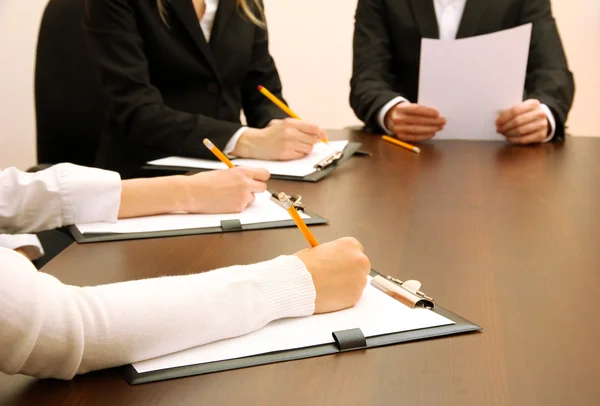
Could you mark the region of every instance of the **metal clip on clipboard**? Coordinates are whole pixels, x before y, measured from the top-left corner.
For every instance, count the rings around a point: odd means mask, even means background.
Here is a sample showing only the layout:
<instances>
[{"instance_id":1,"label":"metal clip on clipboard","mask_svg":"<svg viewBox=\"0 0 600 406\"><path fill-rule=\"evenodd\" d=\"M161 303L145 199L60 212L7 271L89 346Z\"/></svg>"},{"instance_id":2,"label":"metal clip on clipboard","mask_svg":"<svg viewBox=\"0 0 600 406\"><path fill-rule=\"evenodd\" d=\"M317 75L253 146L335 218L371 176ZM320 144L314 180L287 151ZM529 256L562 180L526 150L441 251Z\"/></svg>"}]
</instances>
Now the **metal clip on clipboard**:
<instances>
[{"instance_id":1,"label":"metal clip on clipboard","mask_svg":"<svg viewBox=\"0 0 600 406\"><path fill-rule=\"evenodd\" d=\"M385 277L378 275L372 279L371 284L378 289L406 305L411 308L414 308L418 306L433 310L434 304L434 300L420 291L421 285L420 281L412 280L402 281L389 276Z\"/></svg>"},{"instance_id":2,"label":"metal clip on clipboard","mask_svg":"<svg viewBox=\"0 0 600 406\"><path fill-rule=\"evenodd\" d=\"M288 197L297 211L304 211L305 208L302 201L302 197L301 195L293 196L289 196L288 194ZM271 199L283 207L282 203L279 201L277 193L271 193Z\"/></svg>"},{"instance_id":3,"label":"metal clip on clipboard","mask_svg":"<svg viewBox=\"0 0 600 406\"><path fill-rule=\"evenodd\" d=\"M313 167L318 171L322 170L326 168L343 157L343 151L336 151L319 162Z\"/></svg>"}]
</instances>

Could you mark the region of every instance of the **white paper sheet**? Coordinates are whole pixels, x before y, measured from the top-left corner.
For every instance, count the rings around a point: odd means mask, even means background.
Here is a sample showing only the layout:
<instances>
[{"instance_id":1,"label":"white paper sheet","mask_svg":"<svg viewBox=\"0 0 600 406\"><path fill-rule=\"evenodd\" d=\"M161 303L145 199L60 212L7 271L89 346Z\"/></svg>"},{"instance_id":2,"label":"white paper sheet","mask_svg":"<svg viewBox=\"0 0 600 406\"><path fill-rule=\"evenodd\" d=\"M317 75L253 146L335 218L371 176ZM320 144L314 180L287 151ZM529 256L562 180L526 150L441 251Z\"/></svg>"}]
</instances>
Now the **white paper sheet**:
<instances>
[{"instance_id":1,"label":"white paper sheet","mask_svg":"<svg viewBox=\"0 0 600 406\"><path fill-rule=\"evenodd\" d=\"M495 120L500 112L522 101L523 95L532 24L530 23L522 26L490 34L457 40L422 39L418 103L435 108L448 120L444 129L436 135L435 139L506 140L503 136L496 132Z\"/></svg>"},{"instance_id":2,"label":"white paper sheet","mask_svg":"<svg viewBox=\"0 0 600 406\"><path fill-rule=\"evenodd\" d=\"M206 363L255 355L271 352L305 347L334 342L332 332L349 329L360 328L366 337L438 326L454 324L454 322L429 310L421 308L411 309L373 287L369 283L357 305L353 308L334 313L324 314L301 318L285 319L273 322L259 330L241 337L224 340L161 357L133 364L134 368L140 373L176 367Z\"/></svg>"},{"instance_id":3,"label":"white paper sheet","mask_svg":"<svg viewBox=\"0 0 600 406\"><path fill-rule=\"evenodd\" d=\"M301 159L290 161L270 161L251 159L235 159L231 162L237 166L258 167L267 169L272 174L277 175L294 176L303 177L315 172L315 166L321 161L334 152L339 151L343 151L349 142L345 141L331 141L327 144L320 142L314 145L312 153ZM164 166L171 166L195 168L208 169L227 169L226 165L218 161L201 159L177 157L169 157L148 162L149 165Z\"/></svg>"},{"instance_id":4,"label":"white paper sheet","mask_svg":"<svg viewBox=\"0 0 600 406\"><path fill-rule=\"evenodd\" d=\"M254 203L241 213L223 214L197 214L177 213L118 220L116 223L101 222L76 225L81 233L127 233L150 232L199 228L218 227L222 220L231 220L238 219L242 225L287 220L291 219L286 210L277 203L272 200L269 191L257 195ZM302 218L311 218L307 214L300 213Z\"/></svg>"}]
</instances>

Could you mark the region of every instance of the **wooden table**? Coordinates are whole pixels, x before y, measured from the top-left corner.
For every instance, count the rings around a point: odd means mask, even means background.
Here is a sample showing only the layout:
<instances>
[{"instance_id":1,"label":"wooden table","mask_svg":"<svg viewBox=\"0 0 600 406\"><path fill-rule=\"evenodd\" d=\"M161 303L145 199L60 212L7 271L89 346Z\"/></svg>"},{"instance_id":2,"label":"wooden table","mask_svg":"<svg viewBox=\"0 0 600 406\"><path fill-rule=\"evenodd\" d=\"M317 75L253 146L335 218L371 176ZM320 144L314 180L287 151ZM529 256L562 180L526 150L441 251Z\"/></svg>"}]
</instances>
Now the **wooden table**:
<instances>
[{"instance_id":1,"label":"wooden table","mask_svg":"<svg viewBox=\"0 0 600 406\"><path fill-rule=\"evenodd\" d=\"M331 225L313 228L320 242L351 234L362 241L375 269L402 278L421 279L426 292L447 308L484 327L484 332L381 348L130 387L116 370L97 372L66 382L0 375L0 404L15 405L238 405L546 405L600 405L600 326L598 322L600 269L600 139L574 138L565 143L516 148L503 143L442 141L422 146L420 156L381 141L378 137L352 132L336 131L330 136L362 141L372 157L353 157L330 177L316 184L271 181L270 188L302 195L308 207L331 221ZM71 246L44 269L69 284L90 285L170 274L184 274L235 264L265 260L282 253L292 253L307 246L297 229L286 229Z\"/></svg>"}]
</instances>

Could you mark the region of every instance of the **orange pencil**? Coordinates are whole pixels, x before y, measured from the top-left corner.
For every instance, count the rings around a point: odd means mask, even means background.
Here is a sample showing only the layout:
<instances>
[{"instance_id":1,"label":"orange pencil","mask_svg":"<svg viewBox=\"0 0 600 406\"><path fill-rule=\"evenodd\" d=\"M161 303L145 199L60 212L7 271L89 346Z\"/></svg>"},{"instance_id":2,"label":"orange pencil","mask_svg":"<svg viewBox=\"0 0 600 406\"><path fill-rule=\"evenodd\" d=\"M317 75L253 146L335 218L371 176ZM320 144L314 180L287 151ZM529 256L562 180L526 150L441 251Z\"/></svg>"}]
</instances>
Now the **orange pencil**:
<instances>
[{"instance_id":1,"label":"orange pencil","mask_svg":"<svg viewBox=\"0 0 600 406\"><path fill-rule=\"evenodd\" d=\"M284 103L274 95L267 89L261 85L259 85L258 88L259 91L272 102L276 105L287 114L291 117L300 120L300 117L294 112Z\"/></svg>"},{"instance_id":2,"label":"orange pencil","mask_svg":"<svg viewBox=\"0 0 600 406\"><path fill-rule=\"evenodd\" d=\"M381 136L384 140L389 142L407 149L412 151L416 153L421 153L420 148L417 147L406 143L394 138L387 136Z\"/></svg>"},{"instance_id":3,"label":"orange pencil","mask_svg":"<svg viewBox=\"0 0 600 406\"><path fill-rule=\"evenodd\" d=\"M260 84L257 89L266 97L283 111L291 117L295 119L301 120L301 118L284 103L274 95L267 89ZM328 140L320 140L325 143L328 144Z\"/></svg>"},{"instance_id":4,"label":"orange pencil","mask_svg":"<svg viewBox=\"0 0 600 406\"><path fill-rule=\"evenodd\" d=\"M317 241L314 236L298 213L289 198L285 193L281 192L278 196L279 201L281 202L292 218L297 226L300 230L308 242L312 246L310 247L315 247L319 245Z\"/></svg>"},{"instance_id":5,"label":"orange pencil","mask_svg":"<svg viewBox=\"0 0 600 406\"><path fill-rule=\"evenodd\" d=\"M230 168L234 168L234 166L232 162L208 139L205 138L203 141L204 145L222 162L228 166Z\"/></svg>"}]
</instances>

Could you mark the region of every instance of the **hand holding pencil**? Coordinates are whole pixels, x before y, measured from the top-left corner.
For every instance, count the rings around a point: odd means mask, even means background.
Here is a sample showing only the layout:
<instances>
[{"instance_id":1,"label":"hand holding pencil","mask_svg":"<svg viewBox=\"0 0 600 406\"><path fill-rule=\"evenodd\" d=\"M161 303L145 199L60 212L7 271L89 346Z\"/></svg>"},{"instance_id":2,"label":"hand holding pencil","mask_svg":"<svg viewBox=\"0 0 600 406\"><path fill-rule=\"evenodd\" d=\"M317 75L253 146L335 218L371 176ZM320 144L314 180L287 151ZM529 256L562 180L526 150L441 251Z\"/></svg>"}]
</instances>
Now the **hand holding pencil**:
<instances>
[{"instance_id":1,"label":"hand holding pencil","mask_svg":"<svg viewBox=\"0 0 600 406\"><path fill-rule=\"evenodd\" d=\"M327 313L353 307L360 299L367 282L367 277L371 269L369 258L363 253L362 245L355 238L346 237L311 248L300 251L294 254L304 263L312 278L316 293L315 304L315 313Z\"/></svg>"},{"instance_id":2,"label":"hand holding pencil","mask_svg":"<svg viewBox=\"0 0 600 406\"><path fill-rule=\"evenodd\" d=\"M303 250L295 254L305 265L312 277L316 292L315 307L315 313L325 313L340 310L354 306L360 298L367 282L367 277L371 268L369 258L364 254L362 245L356 239L348 237L336 240L325 244L319 245L312 233L300 216L285 193L280 193L278 197L312 248Z\"/></svg>"},{"instance_id":3,"label":"hand holding pencil","mask_svg":"<svg viewBox=\"0 0 600 406\"><path fill-rule=\"evenodd\" d=\"M268 160L288 161L302 158L311 153L315 144L321 142L321 138L325 137L325 131L313 124L303 121L290 118L280 120L272 120L270 124L265 128L261 129L249 128L240 136L232 154L241 157Z\"/></svg>"}]
</instances>

